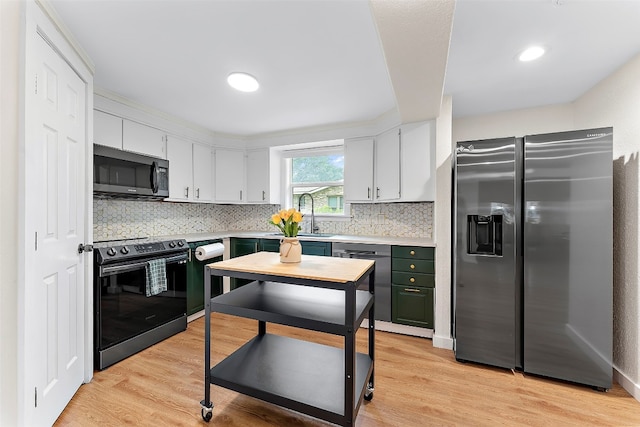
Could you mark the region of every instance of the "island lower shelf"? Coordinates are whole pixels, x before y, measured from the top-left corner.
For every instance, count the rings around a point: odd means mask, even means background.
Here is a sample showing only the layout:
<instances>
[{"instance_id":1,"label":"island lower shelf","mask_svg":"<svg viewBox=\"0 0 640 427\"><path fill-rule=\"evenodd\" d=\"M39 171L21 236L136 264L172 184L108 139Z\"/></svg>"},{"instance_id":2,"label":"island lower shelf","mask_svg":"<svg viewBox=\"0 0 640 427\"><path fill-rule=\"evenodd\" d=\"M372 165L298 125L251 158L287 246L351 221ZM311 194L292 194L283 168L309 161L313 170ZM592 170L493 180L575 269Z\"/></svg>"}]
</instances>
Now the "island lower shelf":
<instances>
[{"instance_id":1,"label":"island lower shelf","mask_svg":"<svg viewBox=\"0 0 640 427\"><path fill-rule=\"evenodd\" d=\"M323 419L340 424L345 411L345 359L345 353L343 349L271 334L265 334L256 336L210 370L210 383ZM368 354L355 353L355 395L365 392L365 384L372 374L373 362ZM354 399L354 412L361 401L361 396Z\"/></svg>"},{"instance_id":2,"label":"island lower shelf","mask_svg":"<svg viewBox=\"0 0 640 427\"><path fill-rule=\"evenodd\" d=\"M340 290L309 287L269 281L254 281L228 293L217 296L211 300L211 310L217 312L274 323L281 324L334 334L344 335L348 328L355 330L359 326L373 304L373 296L366 291L355 291L355 311L352 324L348 325L345 318L345 292Z\"/></svg>"}]
</instances>

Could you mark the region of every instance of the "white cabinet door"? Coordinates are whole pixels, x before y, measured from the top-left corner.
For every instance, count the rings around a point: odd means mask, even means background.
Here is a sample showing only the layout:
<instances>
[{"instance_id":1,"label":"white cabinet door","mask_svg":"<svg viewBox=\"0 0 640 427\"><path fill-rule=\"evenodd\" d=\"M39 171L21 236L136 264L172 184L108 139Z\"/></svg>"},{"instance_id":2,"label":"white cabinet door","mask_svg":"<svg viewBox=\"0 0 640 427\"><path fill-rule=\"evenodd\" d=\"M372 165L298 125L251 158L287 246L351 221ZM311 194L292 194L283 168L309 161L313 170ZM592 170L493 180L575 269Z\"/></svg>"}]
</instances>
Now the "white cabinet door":
<instances>
[{"instance_id":1,"label":"white cabinet door","mask_svg":"<svg viewBox=\"0 0 640 427\"><path fill-rule=\"evenodd\" d=\"M192 151L192 143L172 136L167 138L167 158L169 161L169 198L176 200L193 200L193 189Z\"/></svg>"},{"instance_id":2,"label":"white cabinet door","mask_svg":"<svg viewBox=\"0 0 640 427\"><path fill-rule=\"evenodd\" d=\"M433 201L435 197L436 166L435 161L435 121L415 123L402 126L401 142L402 176L402 201Z\"/></svg>"},{"instance_id":3,"label":"white cabinet door","mask_svg":"<svg viewBox=\"0 0 640 427\"><path fill-rule=\"evenodd\" d=\"M122 150L123 147L122 143L123 129L122 118L96 110L94 110L94 132L93 143Z\"/></svg>"},{"instance_id":4,"label":"white cabinet door","mask_svg":"<svg viewBox=\"0 0 640 427\"><path fill-rule=\"evenodd\" d=\"M344 147L344 195L346 201L372 201L374 194L373 188L374 176L374 142L373 138L363 138L359 139L346 140Z\"/></svg>"},{"instance_id":5,"label":"white cabinet door","mask_svg":"<svg viewBox=\"0 0 640 427\"><path fill-rule=\"evenodd\" d=\"M123 149L129 151L140 153L159 158L166 159L165 137L165 133L160 130L144 125L124 119L123 120Z\"/></svg>"},{"instance_id":6,"label":"white cabinet door","mask_svg":"<svg viewBox=\"0 0 640 427\"><path fill-rule=\"evenodd\" d=\"M375 201L385 201L396 200L400 198L400 140L397 127L378 136L376 140L375 168Z\"/></svg>"},{"instance_id":7,"label":"white cabinet door","mask_svg":"<svg viewBox=\"0 0 640 427\"><path fill-rule=\"evenodd\" d=\"M252 150L247 153L247 202L252 203L269 203L270 197L270 166L269 151L265 149L263 150Z\"/></svg>"},{"instance_id":8,"label":"white cabinet door","mask_svg":"<svg viewBox=\"0 0 640 427\"><path fill-rule=\"evenodd\" d=\"M204 202L209 202L213 200L213 150L211 146L195 143L192 145L193 151L193 179L194 193L193 191L194 200Z\"/></svg>"},{"instance_id":9,"label":"white cabinet door","mask_svg":"<svg viewBox=\"0 0 640 427\"><path fill-rule=\"evenodd\" d=\"M228 202L239 203L244 201L244 178L245 174L244 161L244 151L219 149L215 151L215 164L214 168L215 180L215 200L218 202Z\"/></svg>"}]
</instances>

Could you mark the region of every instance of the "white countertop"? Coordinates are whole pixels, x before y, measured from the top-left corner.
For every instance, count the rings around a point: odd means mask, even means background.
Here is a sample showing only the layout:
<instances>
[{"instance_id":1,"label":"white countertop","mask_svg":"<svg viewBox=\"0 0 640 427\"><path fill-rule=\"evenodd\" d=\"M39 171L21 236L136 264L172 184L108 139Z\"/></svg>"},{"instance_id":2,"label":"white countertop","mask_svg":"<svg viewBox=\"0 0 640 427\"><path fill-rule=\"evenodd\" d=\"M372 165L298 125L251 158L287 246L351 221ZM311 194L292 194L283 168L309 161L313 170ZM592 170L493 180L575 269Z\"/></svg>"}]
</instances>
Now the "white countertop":
<instances>
[{"instance_id":1,"label":"white countertop","mask_svg":"<svg viewBox=\"0 0 640 427\"><path fill-rule=\"evenodd\" d=\"M334 234L336 235L303 236L299 236L300 240L332 242L355 243L383 244L407 246L436 247L432 239L421 238L383 236L370 236L346 235ZM257 238L280 239L282 235L273 231L238 231L231 230L227 231L202 233L195 233L161 236L157 236L158 239L168 240L181 239L185 239L189 242L195 242L207 240L223 239L232 237L239 238Z\"/></svg>"}]
</instances>

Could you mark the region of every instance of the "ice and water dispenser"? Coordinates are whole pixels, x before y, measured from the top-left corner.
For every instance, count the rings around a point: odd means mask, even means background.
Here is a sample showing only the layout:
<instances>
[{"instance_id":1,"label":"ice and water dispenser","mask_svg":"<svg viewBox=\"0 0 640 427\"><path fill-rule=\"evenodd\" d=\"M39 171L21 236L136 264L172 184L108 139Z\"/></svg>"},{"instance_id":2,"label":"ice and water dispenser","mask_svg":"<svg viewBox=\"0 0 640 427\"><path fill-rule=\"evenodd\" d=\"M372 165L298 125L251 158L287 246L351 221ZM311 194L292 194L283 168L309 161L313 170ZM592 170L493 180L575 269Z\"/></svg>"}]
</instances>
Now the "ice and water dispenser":
<instances>
[{"instance_id":1,"label":"ice and water dispenser","mask_svg":"<svg viewBox=\"0 0 640 427\"><path fill-rule=\"evenodd\" d=\"M502 256L502 215L467 215L467 229L468 233L467 252L469 254Z\"/></svg>"}]
</instances>

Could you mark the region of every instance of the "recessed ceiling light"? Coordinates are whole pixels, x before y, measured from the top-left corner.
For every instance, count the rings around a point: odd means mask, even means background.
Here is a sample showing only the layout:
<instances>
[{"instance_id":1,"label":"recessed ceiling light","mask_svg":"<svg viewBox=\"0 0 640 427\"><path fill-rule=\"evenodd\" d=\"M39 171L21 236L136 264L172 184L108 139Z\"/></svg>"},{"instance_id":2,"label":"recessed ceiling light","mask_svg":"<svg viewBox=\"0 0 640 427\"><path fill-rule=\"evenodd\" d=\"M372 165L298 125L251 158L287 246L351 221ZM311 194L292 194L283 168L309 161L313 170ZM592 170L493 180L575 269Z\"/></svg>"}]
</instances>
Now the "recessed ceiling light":
<instances>
[{"instance_id":1,"label":"recessed ceiling light","mask_svg":"<svg viewBox=\"0 0 640 427\"><path fill-rule=\"evenodd\" d=\"M531 61L539 58L545 53L545 49L540 46L532 46L523 51L518 57L519 61L526 62Z\"/></svg>"},{"instance_id":2,"label":"recessed ceiling light","mask_svg":"<svg viewBox=\"0 0 640 427\"><path fill-rule=\"evenodd\" d=\"M228 75L227 81L230 86L237 90L245 92L254 92L259 88L259 84L257 80L252 76L246 73L239 72L235 72Z\"/></svg>"}]
</instances>

